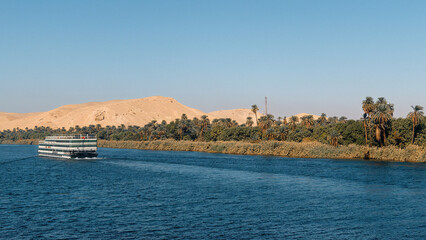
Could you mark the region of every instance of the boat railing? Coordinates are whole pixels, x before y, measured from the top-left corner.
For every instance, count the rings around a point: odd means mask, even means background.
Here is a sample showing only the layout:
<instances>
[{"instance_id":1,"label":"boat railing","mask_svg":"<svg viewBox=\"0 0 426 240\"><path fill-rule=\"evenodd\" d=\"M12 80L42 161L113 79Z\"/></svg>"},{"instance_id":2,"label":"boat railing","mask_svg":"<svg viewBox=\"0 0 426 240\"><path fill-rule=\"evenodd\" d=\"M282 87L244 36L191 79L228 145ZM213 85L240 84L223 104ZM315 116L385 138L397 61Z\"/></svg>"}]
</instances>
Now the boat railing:
<instances>
[{"instance_id":1,"label":"boat railing","mask_svg":"<svg viewBox=\"0 0 426 240\"><path fill-rule=\"evenodd\" d=\"M66 139L96 139L96 136L94 135L85 134L82 134L78 135L63 135L47 136L46 139L47 140Z\"/></svg>"}]
</instances>

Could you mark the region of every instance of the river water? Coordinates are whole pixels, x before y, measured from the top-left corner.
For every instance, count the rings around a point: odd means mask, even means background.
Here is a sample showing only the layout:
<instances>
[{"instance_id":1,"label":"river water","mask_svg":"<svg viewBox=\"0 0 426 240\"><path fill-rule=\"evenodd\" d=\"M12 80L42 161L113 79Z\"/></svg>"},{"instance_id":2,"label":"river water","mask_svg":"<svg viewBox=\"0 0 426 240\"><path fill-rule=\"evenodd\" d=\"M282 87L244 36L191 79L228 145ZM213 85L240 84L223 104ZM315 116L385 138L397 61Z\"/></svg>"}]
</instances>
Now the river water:
<instances>
[{"instance_id":1,"label":"river water","mask_svg":"<svg viewBox=\"0 0 426 240\"><path fill-rule=\"evenodd\" d=\"M35 157L38 146L0 145L0 238L7 239L230 239L426 239L426 164L398 163L346 160L314 159L300 159L254 156L243 156L189 152L150 151L100 148L98 160L58 160Z\"/></svg>"}]
</instances>

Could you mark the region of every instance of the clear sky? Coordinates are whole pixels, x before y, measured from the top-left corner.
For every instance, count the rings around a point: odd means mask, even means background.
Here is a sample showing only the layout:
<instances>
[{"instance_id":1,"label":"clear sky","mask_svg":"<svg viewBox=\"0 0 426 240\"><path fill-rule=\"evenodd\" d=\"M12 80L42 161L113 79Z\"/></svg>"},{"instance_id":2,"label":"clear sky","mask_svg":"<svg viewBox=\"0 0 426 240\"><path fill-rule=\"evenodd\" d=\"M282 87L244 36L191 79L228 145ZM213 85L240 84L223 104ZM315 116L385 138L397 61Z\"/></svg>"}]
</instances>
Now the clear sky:
<instances>
[{"instance_id":1,"label":"clear sky","mask_svg":"<svg viewBox=\"0 0 426 240\"><path fill-rule=\"evenodd\" d=\"M302 1L230 0L218 1L160 1L105 1L13 1L1 0L0 5L0 112L28 112L45 111L67 104L148 97L158 95L176 98L179 102L206 112L225 109L248 108L255 103L263 110L264 97L268 96L268 111L276 116L288 116L302 112L359 118L362 112L361 101L367 96L378 97L383 96L395 105L395 116L405 116L411 110L410 105L426 105L426 1L359 0L355 1Z\"/></svg>"}]
</instances>

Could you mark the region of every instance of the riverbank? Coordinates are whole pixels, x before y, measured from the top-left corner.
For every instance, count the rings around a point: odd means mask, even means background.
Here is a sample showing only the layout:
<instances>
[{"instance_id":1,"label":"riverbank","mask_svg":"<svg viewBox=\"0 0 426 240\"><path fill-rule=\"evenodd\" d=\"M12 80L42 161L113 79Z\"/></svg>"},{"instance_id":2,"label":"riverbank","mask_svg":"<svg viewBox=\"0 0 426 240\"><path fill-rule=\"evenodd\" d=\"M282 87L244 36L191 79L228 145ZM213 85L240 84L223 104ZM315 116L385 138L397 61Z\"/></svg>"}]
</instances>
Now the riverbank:
<instances>
[{"instance_id":1,"label":"riverbank","mask_svg":"<svg viewBox=\"0 0 426 240\"><path fill-rule=\"evenodd\" d=\"M156 141L116 141L98 140L98 147L129 149L175 151L192 151L212 153L237 154L240 155L264 155L299 158L320 158L343 159L365 159L385 161L410 162L426 162L426 148L415 145L411 145L403 149L392 146L379 148L362 146L353 144L346 146L340 146L336 147L316 142L306 142L308 143L269 141L256 143L227 141L225 142L205 142L183 141L166 140ZM0 142L0 144L16 144L37 145L39 140L35 139L25 139L16 141L6 140Z\"/></svg>"},{"instance_id":2,"label":"riverbank","mask_svg":"<svg viewBox=\"0 0 426 240\"><path fill-rule=\"evenodd\" d=\"M0 141L0 144L7 144L24 145L38 145L40 140L38 139L23 139L19 140L15 140L17 141L9 140L4 140Z\"/></svg>"},{"instance_id":3,"label":"riverbank","mask_svg":"<svg viewBox=\"0 0 426 240\"><path fill-rule=\"evenodd\" d=\"M426 162L426 151L425 147L411 145L404 149L391 146L380 148L355 145L333 147L329 145L313 142L306 143L288 142L268 141L256 143L240 142L204 142L182 141L165 140L161 141L112 141L98 140L98 147L150 150L179 151L192 151L212 153L237 154L242 155L266 155L299 158L320 158L343 159L366 159L386 161L411 162Z\"/></svg>"}]
</instances>

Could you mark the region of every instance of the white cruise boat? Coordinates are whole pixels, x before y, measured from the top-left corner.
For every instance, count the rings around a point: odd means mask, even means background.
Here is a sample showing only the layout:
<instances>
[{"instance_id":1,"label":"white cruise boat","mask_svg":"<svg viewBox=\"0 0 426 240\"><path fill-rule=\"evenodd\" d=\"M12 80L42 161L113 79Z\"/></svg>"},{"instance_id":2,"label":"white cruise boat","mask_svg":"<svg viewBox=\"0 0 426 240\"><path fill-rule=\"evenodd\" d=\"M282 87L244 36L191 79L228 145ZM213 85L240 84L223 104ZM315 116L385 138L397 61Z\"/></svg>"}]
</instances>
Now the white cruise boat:
<instances>
[{"instance_id":1,"label":"white cruise boat","mask_svg":"<svg viewBox=\"0 0 426 240\"><path fill-rule=\"evenodd\" d=\"M77 158L95 158L98 156L97 149L97 137L90 135L65 135L63 136L48 136L44 141L40 141L38 151L39 156L45 157L62 158L68 159Z\"/></svg>"}]
</instances>

